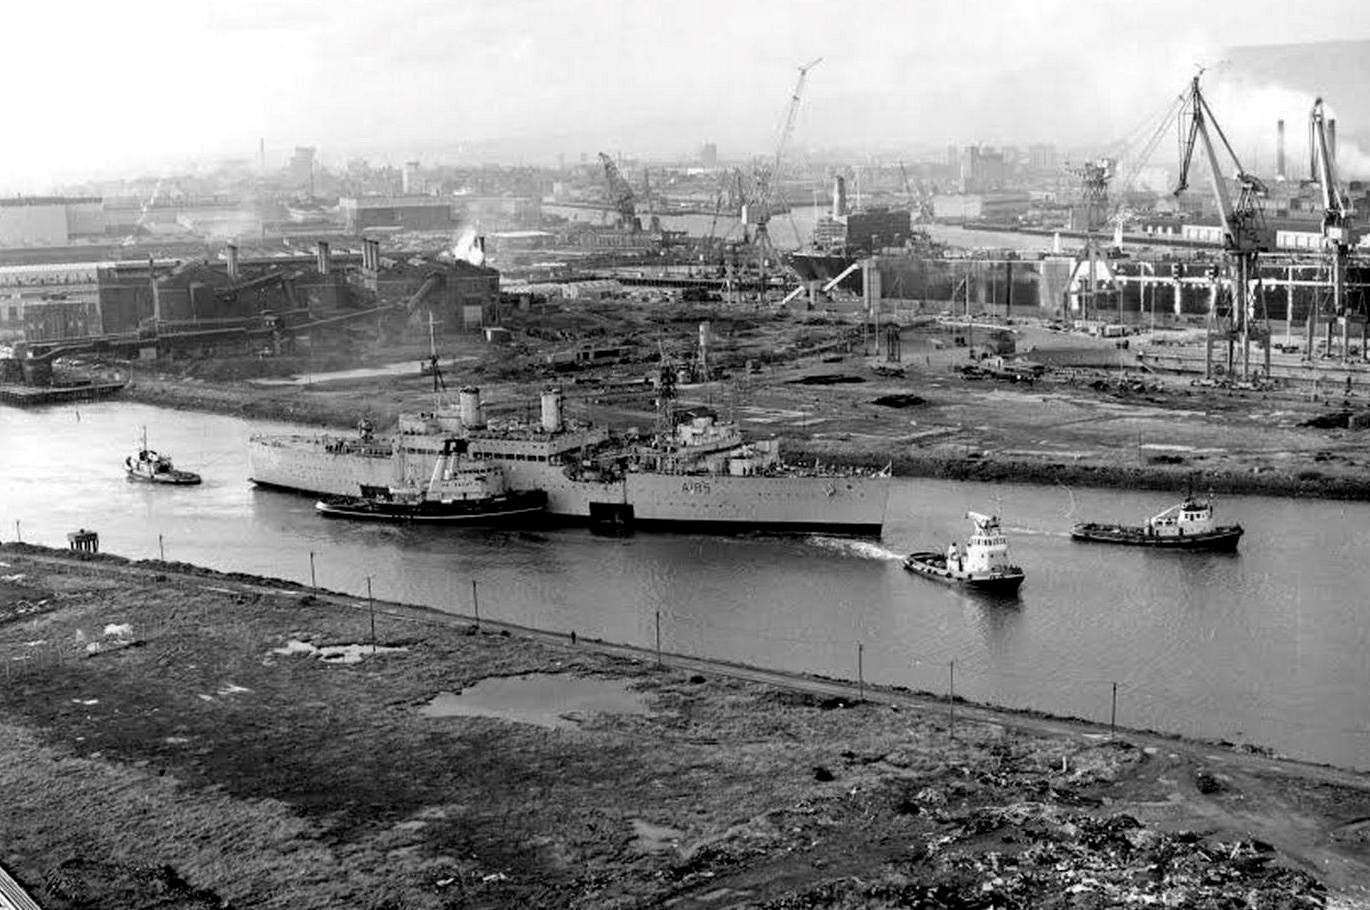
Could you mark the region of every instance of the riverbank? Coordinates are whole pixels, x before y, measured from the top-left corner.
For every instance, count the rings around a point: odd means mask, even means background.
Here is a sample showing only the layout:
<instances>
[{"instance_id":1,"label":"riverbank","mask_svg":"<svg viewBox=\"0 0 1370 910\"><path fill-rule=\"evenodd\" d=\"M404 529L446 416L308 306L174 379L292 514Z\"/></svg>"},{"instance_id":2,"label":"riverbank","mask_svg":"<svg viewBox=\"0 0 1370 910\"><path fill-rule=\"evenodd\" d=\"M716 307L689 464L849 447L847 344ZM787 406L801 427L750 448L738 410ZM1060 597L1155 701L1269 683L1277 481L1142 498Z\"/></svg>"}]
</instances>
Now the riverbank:
<instances>
[{"instance_id":1,"label":"riverbank","mask_svg":"<svg viewBox=\"0 0 1370 910\"><path fill-rule=\"evenodd\" d=\"M835 387L803 390L804 398L777 382L753 393L763 405L739 416L749 433L780 435L785 455L791 461L878 468L890 465L898 476L1182 492L1189 487L1197 492L1370 501L1370 475L1357 432L1298 429L1295 421L1327 410L1252 394L1208 400L1209 411L1195 411L1192 396L1111 401L1105 396L1036 395L1024 390L970 390L985 401L974 413L961 401L941 405L957 421L938 427L931 412L938 407L937 390L950 384L942 376L915 386L929 399L911 410L921 431L912 437L882 415L869 416L871 397L910 393L908 382L863 383L857 391ZM401 411L431 409L431 393L420 378L301 388L265 388L243 384L147 378L132 384L123 397L144 403L266 420L280 420L349 432L363 416L381 430L394 425ZM505 412L521 414L540 386L535 383L500 383L484 389L487 401L501 401ZM595 412L624 425L644 425L649 415L604 405ZM1185 443L1143 451L1136 443L1143 435ZM798 414L797 426L775 421L774 413ZM1253 426L1249 411L1263 413L1269 425ZM1101 429L1092 436L1081 436L1093 420ZM700 399L713 400L715 393L705 390Z\"/></svg>"},{"instance_id":2,"label":"riverbank","mask_svg":"<svg viewBox=\"0 0 1370 910\"><path fill-rule=\"evenodd\" d=\"M289 583L156 562L133 562L12 544L0 549L0 653L7 679L0 698L0 763L8 797L0 807L0 862L48 908L74 907L99 894L101 907L285 906L906 906L1141 904L1161 898L1184 907L1238 899L1253 905L1322 906L1324 885L1347 901L1370 897L1361 819L1370 814L1370 783L1361 775L1132 731L1111 740L1097 725L956 705L928 696L674 657L526 630L395 604L368 604ZM527 699L474 698L484 686L550 679L554 691L613 684L622 695L606 709L530 714ZM431 710L469 694L468 715Z\"/></svg>"}]
</instances>

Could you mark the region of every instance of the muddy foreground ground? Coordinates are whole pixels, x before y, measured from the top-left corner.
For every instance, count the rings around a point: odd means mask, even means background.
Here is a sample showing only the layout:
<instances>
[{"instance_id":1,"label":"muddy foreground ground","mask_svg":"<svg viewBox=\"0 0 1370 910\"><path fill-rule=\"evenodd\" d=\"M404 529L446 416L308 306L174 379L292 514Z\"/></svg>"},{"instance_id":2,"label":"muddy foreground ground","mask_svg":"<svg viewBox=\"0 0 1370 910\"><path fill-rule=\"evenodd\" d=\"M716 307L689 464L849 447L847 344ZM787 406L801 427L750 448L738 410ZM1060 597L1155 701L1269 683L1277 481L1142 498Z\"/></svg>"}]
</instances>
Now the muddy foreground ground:
<instances>
[{"instance_id":1,"label":"muddy foreground ground","mask_svg":"<svg viewBox=\"0 0 1370 910\"><path fill-rule=\"evenodd\" d=\"M1365 843L1370 781L1359 775L1135 732L1111 739L1096 727L959 706L953 733L947 704L908 693L878 692L859 705L841 684L796 678L781 687L698 662L656 664L650 655L483 626L428 611L385 605L376 622L375 652L365 605L297 587L155 563L85 560L13 543L0 551L0 861L46 908L335 907L1115 907L1355 906L1370 897L1370 860ZM558 728L491 716L427 717L419 710L440 692L458 693L485 679L533 673L622 681L645 712L562 717ZM321 660L292 642L364 645L355 664Z\"/></svg>"}]
</instances>

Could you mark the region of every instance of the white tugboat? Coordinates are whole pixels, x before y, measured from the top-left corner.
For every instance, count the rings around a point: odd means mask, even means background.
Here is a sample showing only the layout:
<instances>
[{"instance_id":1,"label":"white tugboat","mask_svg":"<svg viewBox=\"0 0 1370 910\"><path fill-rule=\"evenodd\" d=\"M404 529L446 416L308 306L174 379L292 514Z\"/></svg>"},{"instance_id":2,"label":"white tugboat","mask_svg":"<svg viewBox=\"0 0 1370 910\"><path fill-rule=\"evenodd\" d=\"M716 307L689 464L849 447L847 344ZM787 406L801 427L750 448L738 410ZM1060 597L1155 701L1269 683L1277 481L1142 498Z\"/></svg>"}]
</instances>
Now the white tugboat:
<instances>
[{"instance_id":1,"label":"white tugboat","mask_svg":"<svg viewBox=\"0 0 1370 910\"><path fill-rule=\"evenodd\" d=\"M140 450L133 456L126 458L125 464L128 481L164 485L196 485L201 483L201 477L197 473L176 469L170 458L149 448L147 441L146 427L143 430Z\"/></svg>"},{"instance_id":2,"label":"white tugboat","mask_svg":"<svg viewBox=\"0 0 1370 910\"><path fill-rule=\"evenodd\" d=\"M937 581L1003 595L1014 595L1026 577L1023 570L1010 562L1008 543L997 517L968 511L965 516L974 523L975 529L963 549L954 542L949 545L945 553L926 551L914 552L904 559L904 567L909 571Z\"/></svg>"},{"instance_id":3,"label":"white tugboat","mask_svg":"<svg viewBox=\"0 0 1370 910\"><path fill-rule=\"evenodd\" d=\"M448 439L426 486L382 487L361 486L361 496L336 496L317 501L316 508L323 516L369 520L459 524L490 524L540 513L546 508L547 496L543 490L510 490L504 470L499 464L464 458L468 444L462 439Z\"/></svg>"},{"instance_id":4,"label":"white tugboat","mask_svg":"<svg viewBox=\"0 0 1370 910\"><path fill-rule=\"evenodd\" d=\"M1131 526L1096 523L1079 523L1072 528L1071 537L1077 540L1172 549L1234 552L1244 531L1240 525L1220 526L1215 524L1212 500L1197 500L1191 496L1148 519L1143 526Z\"/></svg>"}]
</instances>

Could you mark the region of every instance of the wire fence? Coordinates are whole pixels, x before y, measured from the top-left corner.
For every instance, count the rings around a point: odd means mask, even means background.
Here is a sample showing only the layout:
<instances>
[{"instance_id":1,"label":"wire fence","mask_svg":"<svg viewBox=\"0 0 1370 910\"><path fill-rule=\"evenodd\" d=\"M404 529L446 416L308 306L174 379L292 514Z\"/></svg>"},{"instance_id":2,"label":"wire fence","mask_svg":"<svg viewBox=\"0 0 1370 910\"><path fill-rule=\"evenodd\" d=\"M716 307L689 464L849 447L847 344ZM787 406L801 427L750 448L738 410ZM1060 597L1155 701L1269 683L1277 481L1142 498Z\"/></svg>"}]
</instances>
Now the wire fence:
<instances>
[{"instance_id":1,"label":"wire fence","mask_svg":"<svg viewBox=\"0 0 1370 910\"><path fill-rule=\"evenodd\" d=\"M685 656L746 662L764 669L831 676L864 687L874 685L914 688L950 700L958 698L1011 709L1074 714L1096 722L1150 727L1163 732L1206 737L1244 735L1235 726L1260 724L1259 738L1295 742L1322 737L1353 741L1356 752L1370 745L1370 724L1332 722L1317 709L1327 703L1324 690L1285 691L1285 700L1308 709L1276 710L1256 702L1234 703L1242 695L1190 683L1179 687L1152 676L1140 681L1121 675L1077 674L1058 667L1042 671L995 662L991 654L964 652L952 647L924 651L872 635L843 637L800 630L783 631L655 606L637 611L638 640L623 640L623 626L576 629L574 621L552 629L529 620L528 610L502 609L498 591L471 578L469 594L456 594L446 603L425 604L459 615L510 623L565 636L573 642L587 638ZM328 582L325 563L310 549L298 580L317 590ZM29 653L40 662L64 660L61 645L41 642ZM359 575L368 592L344 592L373 601L386 595L374 586L377 575ZM157 557L165 562L172 542L162 533L156 534ZM332 566L351 581L359 566ZM777 661L775 648L757 648L752 645L774 645L792 652ZM22 543L23 521L14 520L15 540ZM1320 758L1325 749L1314 747L1302 750Z\"/></svg>"}]
</instances>

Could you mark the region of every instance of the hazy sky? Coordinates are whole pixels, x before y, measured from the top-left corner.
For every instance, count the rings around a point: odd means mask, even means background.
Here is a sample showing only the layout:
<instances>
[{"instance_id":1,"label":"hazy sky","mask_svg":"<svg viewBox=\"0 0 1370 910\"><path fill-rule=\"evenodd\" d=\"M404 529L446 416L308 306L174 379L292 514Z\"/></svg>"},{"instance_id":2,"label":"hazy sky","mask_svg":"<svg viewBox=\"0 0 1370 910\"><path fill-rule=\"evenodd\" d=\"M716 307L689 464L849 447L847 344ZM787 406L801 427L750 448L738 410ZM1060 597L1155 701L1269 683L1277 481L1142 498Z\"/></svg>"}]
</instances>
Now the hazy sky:
<instances>
[{"instance_id":1,"label":"hazy sky","mask_svg":"<svg viewBox=\"0 0 1370 910\"><path fill-rule=\"evenodd\" d=\"M366 0L131 0L125 3L24 0L7 6L5 52L0 58L9 128L0 152L0 184L36 191L54 179L95 168L167 168L169 161L231 154L252 158L262 136L275 164L295 144L319 145L326 161L358 152L390 162L465 143L518 138L529 161L607 148L632 153L684 152L711 138L726 156L770 147L799 63L821 55L825 60L811 75L796 143L864 147L958 142L1099 141L1118 136L1180 89L1196 62L1217 63L1223 46L1370 38L1370 0L1324 0L1314 3L1214 0L932 0L823 2L590 0Z\"/></svg>"}]
</instances>

